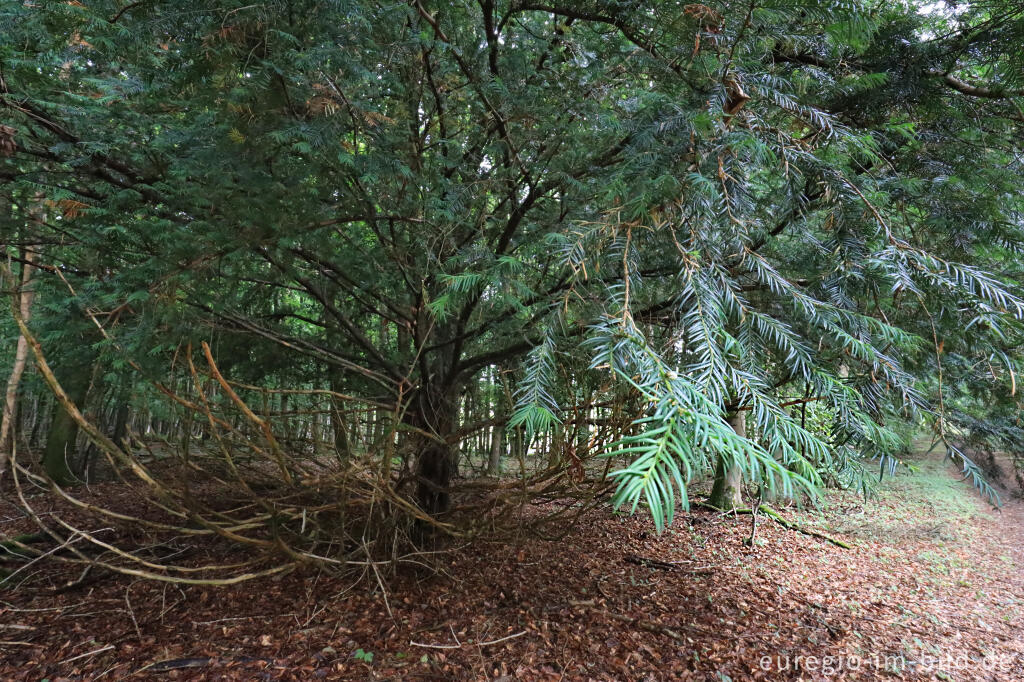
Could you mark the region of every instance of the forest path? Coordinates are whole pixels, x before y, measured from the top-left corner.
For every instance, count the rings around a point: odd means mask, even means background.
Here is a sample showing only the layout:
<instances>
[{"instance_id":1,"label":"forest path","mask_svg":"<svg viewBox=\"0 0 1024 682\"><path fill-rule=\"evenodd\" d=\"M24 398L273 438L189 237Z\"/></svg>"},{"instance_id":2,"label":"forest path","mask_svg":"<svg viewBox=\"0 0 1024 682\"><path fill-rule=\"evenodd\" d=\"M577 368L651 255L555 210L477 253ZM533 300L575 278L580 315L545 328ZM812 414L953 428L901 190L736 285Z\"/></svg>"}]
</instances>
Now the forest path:
<instances>
[{"instance_id":1,"label":"forest path","mask_svg":"<svg viewBox=\"0 0 1024 682\"><path fill-rule=\"evenodd\" d=\"M577 530L559 541L526 540L512 545L479 543L450 554L444 565L450 577L408 574L395 580L386 599L334 578L307 572L225 588L166 585L107 575L74 591L55 593L51 588L78 576L80 569L44 567L27 573L20 588L0 595L0 679L138 679L555 680L784 680L791 679L1024 680L1024 502L1007 495L1003 512L995 513L935 455L912 461L914 470L903 470L870 501L845 493L830 493L820 511L781 509L787 518L851 542L854 549L845 550L762 519L753 546L747 545L752 520L703 510L679 516L674 526L658 537L647 519L594 510ZM0 511L5 535L18 527L17 513L7 500ZM109 503L119 488L94 485L93 494Z\"/></svg>"}]
</instances>

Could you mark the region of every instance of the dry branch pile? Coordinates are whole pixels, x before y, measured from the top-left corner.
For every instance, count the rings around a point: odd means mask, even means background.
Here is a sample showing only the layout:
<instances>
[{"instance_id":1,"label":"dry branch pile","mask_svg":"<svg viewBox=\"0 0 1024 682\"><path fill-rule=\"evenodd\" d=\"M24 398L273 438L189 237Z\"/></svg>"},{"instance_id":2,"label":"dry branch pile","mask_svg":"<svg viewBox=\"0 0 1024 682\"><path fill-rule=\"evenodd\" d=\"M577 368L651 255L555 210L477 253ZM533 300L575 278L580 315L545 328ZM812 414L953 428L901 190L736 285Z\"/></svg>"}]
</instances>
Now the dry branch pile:
<instances>
[{"instance_id":1,"label":"dry branch pile","mask_svg":"<svg viewBox=\"0 0 1024 682\"><path fill-rule=\"evenodd\" d=\"M133 432L120 444L108 438L72 403L54 375L39 344L25 325L21 325L41 372L54 394L105 458L107 476L128 487L138 502L136 514L109 508L43 476L17 451L12 458L10 484L25 513L39 526L39 533L6 541L3 561L30 565L45 559L81 564L87 574L96 568L167 582L225 585L312 565L339 573L359 572L380 584L402 563L433 567L439 551L453 543L483 536L495 538L531 533L546 537L567 531L575 520L609 492L600 469L586 478L583 458L574 456L545 467L523 465L516 477L461 480L452 508L443 515L428 515L416 505L413 443L400 417L402 406L384 406L330 390L273 390L230 381L222 375L207 344L200 350L186 347L176 359L176 369L184 378L174 390L162 382L154 385L176 411L186 434L177 442L152 443ZM317 438L316 426L324 416L383 409L394 410L390 429L360 451L341 452ZM245 547L246 560L196 565L182 561L182 542L210 541ZM69 515L38 509L39 493L49 491L75 513ZM283 395L303 394L306 409L289 411L268 410ZM77 521L83 514L97 523L89 529Z\"/></svg>"}]
</instances>

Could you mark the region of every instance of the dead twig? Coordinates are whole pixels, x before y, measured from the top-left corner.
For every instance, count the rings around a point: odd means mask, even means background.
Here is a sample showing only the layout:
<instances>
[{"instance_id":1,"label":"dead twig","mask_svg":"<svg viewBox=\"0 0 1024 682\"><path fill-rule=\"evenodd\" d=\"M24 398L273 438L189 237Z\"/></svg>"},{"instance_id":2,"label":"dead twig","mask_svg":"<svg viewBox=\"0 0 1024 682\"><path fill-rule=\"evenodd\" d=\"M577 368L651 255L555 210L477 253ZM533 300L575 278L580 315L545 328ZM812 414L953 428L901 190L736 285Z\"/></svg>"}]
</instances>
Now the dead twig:
<instances>
[{"instance_id":1,"label":"dead twig","mask_svg":"<svg viewBox=\"0 0 1024 682\"><path fill-rule=\"evenodd\" d=\"M664 570L677 570L681 567L677 563L664 561L645 557L633 554L627 554L623 559L628 563Z\"/></svg>"},{"instance_id":2,"label":"dead twig","mask_svg":"<svg viewBox=\"0 0 1024 682\"><path fill-rule=\"evenodd\" d=\"M425 643L421 643L415 642L410 640L410 645L419 647L439 649L458 649L462 647L462 644L448 645L433 644Z\"/></svg>"},{"instance_id":3,"label":"dead twig","mask_svg":"<svg viewBox=\"0 0 1024 682\"><path fill-rule=\"evenodd\" d=\"M164 672L188 668L195 668L204 667L213 663L216 660L212 658L186 658L155 662L142 667L135 671L136 674L144 671L157 672Z\"/></svg>"},{"instance_id":4,"label":"dead twig","mask_svg":"<svg viewBox=\"0 0 1024 682\"><path fill-rule=\"evenodd\" d=\"M790 530L826 541L840 548L849 549L854 548L849 544L820 532L806 528L794 522L787 519L777 512L766 505L759 505L757 513L765 515L780 525ZM741 508L724 511L707 503L699 502L693 504L720 513L737 515L746 514L754 514L755 510L748 508Z\"/></svg>"},{"instance_id":5,"label":"dead twig","mask_svg":"<svg viewBox=\"0 0 1024 682\"><path fill-rule=\"evenodd\" d=\"M495 644L520 637L526 635L527 631L525 630L520 632L500 638L493 640L482 642L478 642L476 646L487 646Z\"/></svg>"},{"instance_id":6,"label":"dead twig","mask_svg":"<svg viewBox=\"0 0 1024 682\"><path fill-rule=\"evenodd\" d=\"M520 632L496 639L480 642L472 643L479 647L489 646L517 638L529 633L525 630ZM422 643L410 641L410 645L426 648L441 649L459 649L463 647L463 643L459 642L457 636L455 638L457 643L451 645Z\"/></svg>"},{"instance_id":7,"label":"dead twig","mask_svg":"<svg viewBox=\"0 0 1024 682\"><path fill-rule=\"evenodd\" d=\"M124 599L128 609L128 612L133 624L139 640L142 641L142 636L141 629L134 613L129 597L129 592L133 584L126 587Z\"/></svg>"},{"instance_id":8,"label":"dead twig","mask_svg":"<svg viewBox=\"0 0 1024 682\"><path fill-rule=\"evenodd\" d=\"M60 665L84 658L99 654L109 650L114 649L114 645L107 645L96 649L61 661L56 665Z\"/></svg>"}]
</instances>

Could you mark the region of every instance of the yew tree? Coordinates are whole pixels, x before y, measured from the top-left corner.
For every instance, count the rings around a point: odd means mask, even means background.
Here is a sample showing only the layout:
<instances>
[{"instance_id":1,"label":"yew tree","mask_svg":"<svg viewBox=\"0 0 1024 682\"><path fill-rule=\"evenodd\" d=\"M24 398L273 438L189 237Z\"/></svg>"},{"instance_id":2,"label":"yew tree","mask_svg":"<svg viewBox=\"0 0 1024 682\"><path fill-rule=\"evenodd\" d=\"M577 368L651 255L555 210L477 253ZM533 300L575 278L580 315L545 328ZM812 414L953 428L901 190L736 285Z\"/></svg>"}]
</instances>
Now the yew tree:
<instances>
[{"instance_id":1,"label":"yew tree","mask_svg":"<svg viewBox=\"0 0 1024 682\"><path fill-rule=\"evenodd\" d=\"M32 252L51 303L28 326L43 330L95 310L118 348L149 368L167 364L182 340L224 339L214 350L226 373L258 385L273 367L286 367L301 385L344 391L396 413L403 446L414 454L418 506L431 515L448 510L461 428L457 405L466 387L497 367L520 367L509 423L534 435L565 419L566 382L637 397L635 421L607 454L631 459L618 476L617 504L646 502L660 526L697 475L717 471L716 506L733 506L745 481L788 495L811 495L823 484L860 485L872 471L893 466L905 444L894 425L927 422L984 489L986 485L955 439L968 413L987 424L983 393L1000 395L1002 427L1013 435L1022 307L1020 284L1024 5L1003 0L944 6L854 1L750 0L692 4L671 1L561 0L181 2L4 3L0 9L0 177L5 208L1 230L14 266ZM59 366L60 339L42 347ZM46 207L46 219L30 219L34 206Z\"/></svg>"}]
</instances>

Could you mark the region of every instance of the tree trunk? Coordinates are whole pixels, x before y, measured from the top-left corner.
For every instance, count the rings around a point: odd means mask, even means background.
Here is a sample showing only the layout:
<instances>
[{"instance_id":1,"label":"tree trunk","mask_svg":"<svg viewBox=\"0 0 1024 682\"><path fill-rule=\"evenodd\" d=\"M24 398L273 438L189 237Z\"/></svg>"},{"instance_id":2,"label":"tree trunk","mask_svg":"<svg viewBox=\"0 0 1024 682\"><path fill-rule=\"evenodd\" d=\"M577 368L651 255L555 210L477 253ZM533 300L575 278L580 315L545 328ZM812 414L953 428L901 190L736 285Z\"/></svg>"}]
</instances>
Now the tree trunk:
<instances>
[{"instance_id":1,"label":"tree trunk","mask_svg":"<svg viewBox=\"0 0 1024 682\"><path fill-rule=\"evenodd\" d=\"M41 463L46 474L59 485L66 485L76 480L68 466L74 459L79 428L78 424L59 402L54 403L54 412L47 437ZM84 411L84 405L93 375L91 357L90 361L66 365L60 373L56 373L60 384L70 400L80 411ZM89 341L83 338L83 345Z\"/></svg>"},{"instance_id":2,"label":"tree trunk","mask_svg":"<svg viewBox=\"0 0 1024 682\"><path fill-rule=\"evenodd\" d=\"M339 460L346 460L350 455L351 449L348 431L345 420L344 407L344 401L337 396L331 395L330 400L331 411L330 416L330 423L333 434L333 447ZM344 387L343 380L340 371L329 369L331 390L336 393L341 393Z\"/></svg>"},{"instance_id":3,"label":"tree trunk","mask_svg":"<svg viewBox=\"0 0 1024 682\"><path fill-rule=\"evenodd\" d=\"M129 404L125 393L119 392L117 396L117 402L111 438L115 444L128 450L124 443L128 433L128 419L130 415Z\"/></svg>"},{"instance_id":4,"label":"tree trunk","mask_svg":"<svg viewBox=\"0 0 1024 682\"><path fill-rule=\"evenodd\" d=\"M450 508L450 485L455 469L455 453L448 439L454 431L457 412L457 402L452 395L457 392L427 385L418 392L406 416L411 425L422 433L412 438L417 450L417 498L420 508L425 512L432 515L443 513Z\"/></svg>"},{"instance_id":5,"label":"tree trunk","mask_svg":"<svg viewBox=\"0 0 1024 682\"><path fill-rule=\"evenodd\" d=\"M289 413L289 394L283 393L279 397L280 407L280 425L278 428L281 435L281 440L287 445L284 447L294 447L290 442L294 437L302 436L295 427Z\"/></svg>"},{"instance_id":6,"label":"tree trunk","mask_svg":"<svg viewBox=\"0 0 1024 682\"><path fill-rule=\"evenodd\" d=\"M42 459L42 465L46 474L59 485L67 485L75 480L69 467L69 462L73 460L76 448L75 444L79 428L77 423L63 407L57 404L46 441L46 445ZM81 406L88 388L88 382L76 380L64 384L64 388L72 402L77 406Z\"/></svg>"},{"instance_id":7,"label":"tree trunk","mask_svg":"<svg viewBox=\"0 0 1024 682\"><path fill-rule=\"evenodd\" d=\"M81 450L79 460L72 472L78 477L88 482L93 480L90 476L100 450L94 443L89 440ZM81 402L76 403L87 417L92 419L96 423L102 423L103 407L102 392L99 386L102 375L101 372L102 368L100 362L94 362L89 382L95 395L100 396L99 403L95 408L95 414L87 414L85 409ZM86 395L83 395L81 400L85 401Z\"/></svg>"},{"instance_id":8,"label":"tree trunk","mask_svg":"<svg viewBox=\"0 0 1024 682\"><path fill-rule=\"evenodd\" d=\"M724 458L720 458L716 470L713 488L709 500L710 505L723 510L732 510L742 506L742 471L737 467L730 467ZM728 420L730 425L738 436L746 437L745 418L743 411L737 411Z\"/></svg>"},{"instance_id":9,"label":"tree trunk","mask_svg":"<svg viewBox=\"0 0 1024 682\"><path fill-rule=\"evenodd\" d=\"M42 395L35 391L33 398L32 421L28 441L30 447L38 447L41 442L41 436L47 421L47 417L50 413L49 405L50 401L48 392Z\"/></svg>"},{"instance_id":10,"label":"tree trunk","mask_svg":"<svg viewBox=\"0 0 1024 682\"><path fill-rule=\"evenodd\" d=\"M27 362L28 348L27 340L19 334L16 348L14 364L7 384L3 409L0 419L0 477L6 469L9 457L13 451L15 432L14 423L16 415L17 391ZM33 254L25 250L21 276L21 286L18 294L20 315L26 324L30 318L33 293L31 285L32 269L31 263Z\"/></svg>"},{"instance_id":11,"label":"tree trunk","mask_svg":"<svg viewBox=\"0 0 1024 682\"><path fill-rule=\"evenodd\" d=\"M504 426L499 422L494 425L492 429L491 445L489 455L487 469L487 475L496 477L501 474L501 457L504 449L505 431Z\"/></svg>"},{"instance_id":12,"label":"tree trunk","mask_svg":"<svg viewBox=\"0 0 1024 682\"><path fill-rule=\"evenodd\" d=\"M330 416L330 420L333 436L333 445L337 458L341 460L347 459L350 454L350 443L341 401L332 397L332 410Z\"/></svg>"},{"instance_id":13,"label":"tree trunk","mask_svg":"<svg viewBox=\"0 0 1024 682\"><path fill-rule=\"evenodd\" d=\"M550 433L545 436L543 442L547 448L547 453L548 467L553 469L558 467L562 462L565 437L565 431L563 427L556 425L551 428Z\"/></svg>"}]
</instances>

